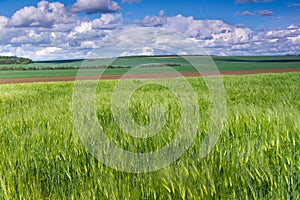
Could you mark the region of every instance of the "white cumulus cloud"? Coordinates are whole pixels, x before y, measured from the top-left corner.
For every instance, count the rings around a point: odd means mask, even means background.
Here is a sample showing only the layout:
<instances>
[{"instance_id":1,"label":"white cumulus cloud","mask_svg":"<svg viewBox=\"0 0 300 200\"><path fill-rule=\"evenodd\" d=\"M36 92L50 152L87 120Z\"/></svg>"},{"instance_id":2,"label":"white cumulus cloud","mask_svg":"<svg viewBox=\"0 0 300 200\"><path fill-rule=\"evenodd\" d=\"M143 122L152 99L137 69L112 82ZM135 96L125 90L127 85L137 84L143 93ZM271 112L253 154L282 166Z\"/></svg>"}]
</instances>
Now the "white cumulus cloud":
<instances>
[{"instance_id":1,"label":"white cumulus cloud","mask_svg":"<svg viewBox=\"0 0 300 200\"><path fill-rule=\"evenodd\" d=\"M117 2L109 0L77 0L70 9L74 12L86 12L87 14L104 13L111 13L120 11L121 9Z\"/></svg>"},{"instance_id":2,"label":"white cumulus cloud","mask_svg":"<svg viewBox=\"0 0 300 200\"><path fill-rule=\"evenodd\" d=\"M167 23L167 18L166 18L164 10L162 10L159 12L159 16L145 16L143 20L142 21L138 20L135 20L135 23L141 26L148 27L155 27L162 26Z\"/></svg>"},{"instance_id":3,"label":"white cumulus cloud","mask_svg":"<svg viewBox=\"0 0 300 200\"><path fill-rule=\"evenodd\" d=\"M6 26L7 23L9 19L8 18L4 16L0 16L0 28L3 28L1 27Z\"/></svg>"},{"instance_id":4,"label":"white cumulus cloud","mask_svg":"<svg viewBox=\"0 0 300 200\"><path fill-rule=\"evenodd\" d=\"M56 24L66 24L75 23L77 20L77 16L67 11L67 10L63 4L58 2L49 3L48 1L42 1L40 2L39 2L37 7L32 6L26 7L23 8L15 12L11 19L8 21L8 25L12 27L52 27Z\"/></svg>"},{"instance_id":5,"label":"white cumulus cloud","mask_svg":"<svg viewBox=\"0 0 300 200\"><path fill-rule=\"evenodd\" d=\"M245 42L249 41L253 32L248 28L239 28L233 25L227 24L220 20L196 20L192 17L183 17L182 15L178 15L174 17L169 17L167 23L164 27L172 29L182 33L198 40L202 41L206 41L206 44L219 45L218 43L223 43L223 45L234 43Z\"/></svg>"},{"instance_id":6,"label":"white cumulus cloud","mask_svg":"<svg viewBox=\"0 0 300 200\"><path fill-rule=\"evenodd\" d=\"M136 20L134 24L124 21L118 4L110 0L77 0L75 4L68 8L60 2L50 2L43 0L36 6L31 6L25 7L17 11L10 17L0 16L0 55L21 55L37 60L41 60L75 58L84 58L90 51L104 47L110 51L106 52L102 52L102 55L109 57L113 51L118 55L133 55L145 54L152 55L161 53L166 55L169 52L180 54L185 54L189 52L185 49L190 49L196 46L203 47L209 54L222 55L266 55L270 54L281 55L289 53L292 54L299 54L300 50L300 27L294 24L280 29L272 29L268 30L266 28L255 31L243 25L232 25L220 20L201 20L190 17L180 15L174 16L166 16L164 10L161 10L157 16L146 16L140 20ZM89 19L88 17L81 19L76 12L101 13L98 18ZM270 16L272 13L266 10L244 13L240 13L237 15L251 15L248 13L253 13L256 15ZM151 32L144 31L145 27L152 27ZM118 34L131 30L130 34ZM120 49L115 49L117 45ZM264 1L256 1L259 3ZM185 37L178 37L181 35Z\"/></svg>"},{"instance_id":7,"label":"white cumulus cloud","mask_svg":"<svg viewBox=\"0 0 300 200\"><path fill-rule=\"evenodd\" d=\"M47 56L51 54L61 50L61 48L53 47L47 47L43 49L42 49L38 51L37 51L36 55L39 56Z\"/></svg>"},{"instance_id":8,"label":"white cumulus cloud","mask_svg":"<svg viewBox=\"0 0 300 200\"><path fill-rule=\"evenodd\" d=\"M122 15L119 13L116 13L112 14L102 14L102 16L101 17L96 19L92 21L92 27L95 29L114 29L118 26L119 26L122 20Z\"/></svg>"}]
</instances>

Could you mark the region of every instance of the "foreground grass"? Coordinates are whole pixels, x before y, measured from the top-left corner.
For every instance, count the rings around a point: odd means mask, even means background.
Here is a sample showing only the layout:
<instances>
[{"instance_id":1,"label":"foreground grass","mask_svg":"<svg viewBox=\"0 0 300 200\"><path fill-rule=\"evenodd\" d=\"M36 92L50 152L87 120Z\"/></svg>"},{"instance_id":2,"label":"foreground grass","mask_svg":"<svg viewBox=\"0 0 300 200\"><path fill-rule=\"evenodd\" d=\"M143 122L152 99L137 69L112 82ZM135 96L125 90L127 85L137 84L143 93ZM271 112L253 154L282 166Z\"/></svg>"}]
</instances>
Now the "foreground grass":
<instances>
[{"instance_id":1,"label":"foreground grass","mask_svg":"<svg viewBox=\"0 0 300 200\"><path fill-rule=\"evenodd\" d=\"M227 123L217 144L207 157L200 159L199 149L207 127L210 105L208 92L204 82L200 77L188 79L199 96L199 103L201 119L197 137L194 143L180 159L166 168L152 173L142 174L133 174L117 171L105 166L91 155L77 137L73 124L72 101L73 83L49 83L10 85L0 85L0 199L7 199L173 199L296 199L300 197L300 122L300 106L299 83L300 73L287 73L287 74L232 76L225 77L224 82L227 94ZM155 85L140 88L132 97L131 114L138 124L145 124L149 123L147 115L151 103L157 101L168 106L171 110L166 129L156 136L144 141L134 139L122 134L114 122L110 108L110 96L116 81L101 81L97 90L97 116L109 138L117 144L133 151L145 151L154 150L171 140L176 129L176 119L180 113L177 103L173 101L175 97L165 88Z\"/></svg>"}]
</instances>

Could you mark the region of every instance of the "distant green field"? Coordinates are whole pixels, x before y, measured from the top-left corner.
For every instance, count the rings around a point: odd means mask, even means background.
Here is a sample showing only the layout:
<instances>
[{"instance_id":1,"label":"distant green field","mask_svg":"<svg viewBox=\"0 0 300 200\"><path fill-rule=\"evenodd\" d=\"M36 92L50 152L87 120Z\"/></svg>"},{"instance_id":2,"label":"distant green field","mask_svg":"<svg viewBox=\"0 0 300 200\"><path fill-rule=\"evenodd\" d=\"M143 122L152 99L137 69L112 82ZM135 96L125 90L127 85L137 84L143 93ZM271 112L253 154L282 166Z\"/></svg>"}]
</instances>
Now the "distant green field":
<instances>
[{"instance_id":1,"label":"distant green field","mask_svg":"<svg viewBox=\"0 0 300 200\"><path fill-rule=\"evenodd\" d=\"M237 56L235 57L213 57L213 59L220 71L233 70L247 70L268 69L289 68L300 68L300 56L246 56Z\"/></svg>"},{"instance_id":2,"label":"distant green field","mask_svg":"<svg viewBox=\"0 0 300 200\"><path fill-rule=\"evenodd\" d=\"M76 76L78 71L79 70L40 70L12 71L1 71L0 69L0 78L20 78L41 77L48 77L69 76ZM129 71L131 69L127 68L118 68L116 69L105 69L107 70L101 69L89 69L84 71L81 75L85 75L87 76L99 74L99 72L103 72L103 74L113 75L118 74L123 74ZM155 69L151 68L143 69L144 70L140 73L149 73L147 74L156 73L167 73L170 71L163 67L155 67ZM177 71L182 72L196 71L194 70L195 69L189 70L191 68L182 68L178 67Z\"/></svg>"},{"instance_id":3,"label":"distant green field","mask_svg":"<svg viewBox=\"0 0 300 200\"><path fill-rule=\"evenodd\" d=\"M113 63L111 59L79 60L53 61L48 61L34 62L33 64L25 65L0 65L0 78L11 78L34 77L72 76L76 76L79 67L100 67L109 65L115 68L109 68L105 70L104 74L124 74L132 67L147 63L158 63L168 65L170 65L179 72L192 72L197 71L188 62L180 57L128 57L124 58L118 58ZM282 68L300 68L300 56L241 56L219 57L213 56L212 58L220 71L239 70L275 69ZM164 67L149 67L150 69L144 73L165 73ZM86 71L87 75L95 74L95 69L90 69L90 71ZM38 70L29 70L33 68ZM207 72L207 69L203 70ZM21 69L23 70L16 70Z\"/></svg>"},{"instance_id":4,"label":"distant green field","mask_svg":"<svg viewBox=\"0 0 300 200\"><path fill-rule=\"evenodd\" d=\"M92 156L81 142L75 130L72 109L72 95L74 83L67 82L0 85L0 199L108 199L112 200L123 199L156 199L160 200L173 199L299 199L300 193L300 92L300 73L223 76L227 102L227 121L216 145L205 159L200 158L199 153L202 141L207 132L207 126L209 122L211 99L202 77L187 78L198 97L201 118L194 143L178 160L166 167L153 173L135 174L121 172L106 166ZM131 117L140 124L149 124L149 111L153 103L166 106L168 115L166 124L158 134L150 138L140 139L129 136L118 127L111 111L111 96L117 81L99 81L95 98L95 109L96 115L108 138L120 147L137 152L158 149L171 140L177 129L181 110L174 94L166 88L158 85L142 86L132 95L130 105ZM125 80L130 84L138 80ZM175 82L179 79L170 79Z\"/></svg>"}]
</instances>

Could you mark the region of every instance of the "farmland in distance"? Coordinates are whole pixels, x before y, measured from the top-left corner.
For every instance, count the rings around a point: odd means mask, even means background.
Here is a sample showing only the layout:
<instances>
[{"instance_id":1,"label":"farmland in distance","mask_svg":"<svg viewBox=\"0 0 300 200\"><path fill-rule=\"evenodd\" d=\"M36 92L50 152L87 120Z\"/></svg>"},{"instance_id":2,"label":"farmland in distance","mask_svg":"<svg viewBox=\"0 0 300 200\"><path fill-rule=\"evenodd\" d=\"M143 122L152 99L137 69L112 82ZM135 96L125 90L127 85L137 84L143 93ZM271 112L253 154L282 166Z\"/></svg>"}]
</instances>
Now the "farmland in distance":
<instances>
[{"instance_id":1,"label":"farmland in distance","mask_svg":"<svg viewBox=\"0 0 300 200\"><path fill-rule=\"evenodd\" d=\"M166 73L165 67L162 65L170 66L179 72L196 72L196 69L192 66L184 59L178 56L156 57L125 57L114 59L108 59L74 60L48 61L40 61L29 64L4 64L0 65L0 78L20 78L43 77L72 76L76 76L77 72L80 67L91 69L86 70L86 75L92 75L102 70L103 74L114 75L118 75L126 73L133 67L135 67L145 63L156 63L156 67L150 67L144 73ZM220 71L250 70L271 69L281 69L300 68L300 56L223 56L211 56ZM203 69L204 72L210 69ZM106 66L108 62L110 65Z\"/></svg>"}]
</instances>

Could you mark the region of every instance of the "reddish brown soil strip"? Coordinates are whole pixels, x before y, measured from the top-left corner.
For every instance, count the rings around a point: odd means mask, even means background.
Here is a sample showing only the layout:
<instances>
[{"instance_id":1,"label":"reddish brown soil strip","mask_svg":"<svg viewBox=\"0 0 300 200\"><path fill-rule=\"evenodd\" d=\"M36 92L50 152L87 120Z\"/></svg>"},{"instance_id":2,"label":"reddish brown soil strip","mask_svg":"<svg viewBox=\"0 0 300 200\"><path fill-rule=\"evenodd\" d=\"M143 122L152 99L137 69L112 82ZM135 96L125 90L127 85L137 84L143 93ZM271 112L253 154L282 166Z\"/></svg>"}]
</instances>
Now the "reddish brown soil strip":
<instances>
[{"instance_id":1,"label":"reddish brown soil strip","mask_svg":"<svg viewBox=\"0 0 300 200\"><path fill-rule=\"evenodd\" d=\"M123 78L122 75L102 75L100 79L103 80L112 80L124 78L127 79L140 79L163 78L173 78L183 76L187 77L196 76L201 76L220 75L218 74L227 75L242 75L249 74L272 73L292 72L296 72L300 71L300 68L285 68L281 69L273 69L251 70L243 70L227 71L223 71L219 73L217 72L206 72L199 74L201 73L195 72L189 72L169 74L131 74L127 75ZM99 76L84 76L80 77L68 76L63 76L61 77L49 77L27 78L12 78L0 79L0 84L10 84L23 83L44 82L55 82L64 81L87 80L97 80Z\"/></svg>"}]
</instances>

